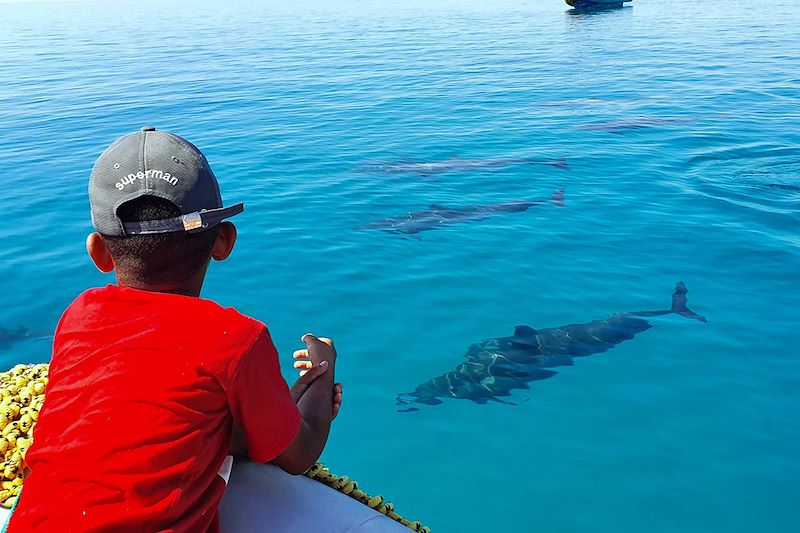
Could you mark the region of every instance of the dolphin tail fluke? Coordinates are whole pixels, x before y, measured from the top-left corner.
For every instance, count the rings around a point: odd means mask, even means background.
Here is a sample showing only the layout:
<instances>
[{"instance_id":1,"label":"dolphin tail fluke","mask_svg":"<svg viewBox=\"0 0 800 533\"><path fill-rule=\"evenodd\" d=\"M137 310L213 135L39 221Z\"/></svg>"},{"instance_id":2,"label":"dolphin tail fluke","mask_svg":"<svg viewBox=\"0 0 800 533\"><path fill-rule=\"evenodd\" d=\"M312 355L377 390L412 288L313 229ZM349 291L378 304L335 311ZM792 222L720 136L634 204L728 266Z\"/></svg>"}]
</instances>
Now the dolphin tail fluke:
<instances>
[{"instance_id":1,"label":"dolphin tail fluke","mask_svg":"<svg viewBox=\"0 0 800 533\"><path fill-rule=\"evenodd\" d=\"M553 193L549 201L554 205L561 207L565 206L564 195L564 189L556 189Z\"/></svg>"},{"instance_id":2,"label":"dolphin tail fluke","mask_svg":"<svg viewBox=\"0 0 800 533\"><path fill-rule=\"evenodd\" d=\"M671 312L678 314L687 318L695 319L705 323L708 322L706 318L690 310L687 306L687 299L686 295L688 290L683 282L679 281L676 285L672 298Z\"/></svg>"},{"instance_id":3,"label":"dolphin tail fluke","mask_svg":"<svg viewBox=\"0 0 800 533\"><path fill-rule=\"evenodd\" d=\"M668 315L673 313L678 314L687 318L695 319L702 322L707 322L706 318L694 312L687 307L687 300L686 295L688 291L684 283L681 281L676 284L675 291L672 296L672 304L670 310L650 311L642 311L625 313L625 315L640 317L651 317Z\"/></svg>"}]
</instances>

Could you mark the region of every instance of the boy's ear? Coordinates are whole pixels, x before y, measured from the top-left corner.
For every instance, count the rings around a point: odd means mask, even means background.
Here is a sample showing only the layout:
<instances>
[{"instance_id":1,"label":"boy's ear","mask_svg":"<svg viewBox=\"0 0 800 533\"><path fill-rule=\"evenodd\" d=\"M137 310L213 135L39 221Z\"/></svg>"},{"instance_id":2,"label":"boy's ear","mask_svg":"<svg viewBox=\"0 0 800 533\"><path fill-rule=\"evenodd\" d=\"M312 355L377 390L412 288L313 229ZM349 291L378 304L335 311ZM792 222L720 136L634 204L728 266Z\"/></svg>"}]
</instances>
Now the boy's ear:
<instances>
[{"instance_id":1,"label":"boy's ear","mask_svg":"<svg viewBox=\"0 0 800 533\"><path fill-rule=\"evenodd\" d=\"M215 242L212 249L212 257L214 260L221 261L227 258L232 252L237 236L237 230L233 223L226 221L220 224Z\"/></svg>"},{"instance_id":2,"label":"boy's ear","mask_svg":"<svg viewBox=\"0 0 800 533\"><path fill-rule=\"evenodd\" d=\"M86 244L87 251L95 265L102 273L110 273L114 268L114 264L111 256L101 236L98 232L94 232L87 237Z\"/></svg>"}]
</instances>

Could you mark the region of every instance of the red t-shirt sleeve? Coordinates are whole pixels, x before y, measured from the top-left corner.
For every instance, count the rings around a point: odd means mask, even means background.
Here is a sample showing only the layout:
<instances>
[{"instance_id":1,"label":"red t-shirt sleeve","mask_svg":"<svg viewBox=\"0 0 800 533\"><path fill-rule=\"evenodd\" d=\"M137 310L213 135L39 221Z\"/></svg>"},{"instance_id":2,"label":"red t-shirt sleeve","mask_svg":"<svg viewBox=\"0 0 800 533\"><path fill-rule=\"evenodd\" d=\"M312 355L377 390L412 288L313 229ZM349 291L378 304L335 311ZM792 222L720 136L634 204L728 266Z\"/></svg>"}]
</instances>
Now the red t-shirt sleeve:
<instances>
[{"instance_id":1,"label":"red t-shirt sleeve","mask_svg":"<svg viewBox=\"0 0 800 533\"><path fill-rule=\"evenodd\" d=\"M245 434L249 457L255 462L268 462L280 455L294 439L299 429L301 419L299 411L290 394L288 386L280 371L277 352L266 328L262 327L250 350L243 354L233 378L227 390L227 399L235 424L241 428Z\"/></svg>"}]
</instances>

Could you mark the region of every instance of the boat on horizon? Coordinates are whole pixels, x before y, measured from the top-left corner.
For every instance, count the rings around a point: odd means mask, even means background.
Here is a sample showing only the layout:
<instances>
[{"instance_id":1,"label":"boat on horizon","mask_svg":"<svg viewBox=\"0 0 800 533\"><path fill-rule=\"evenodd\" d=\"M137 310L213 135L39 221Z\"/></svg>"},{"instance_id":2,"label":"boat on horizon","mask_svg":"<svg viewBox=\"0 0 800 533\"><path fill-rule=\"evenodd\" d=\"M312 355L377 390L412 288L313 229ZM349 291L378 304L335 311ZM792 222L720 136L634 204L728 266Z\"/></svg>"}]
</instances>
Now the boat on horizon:
<instances>
[{"instance_id":1,"label":"boat on horizon","mask_svg":"<svg viewBox=\"0 0 800 533\"><path fill-rule=\"evenodd\" d=\"M602 9L622 7L624 3L633 1L631 0L564 0L571 7L578 9L589 9L593 8L598 9Z\"/></svg>"}]
</instances>

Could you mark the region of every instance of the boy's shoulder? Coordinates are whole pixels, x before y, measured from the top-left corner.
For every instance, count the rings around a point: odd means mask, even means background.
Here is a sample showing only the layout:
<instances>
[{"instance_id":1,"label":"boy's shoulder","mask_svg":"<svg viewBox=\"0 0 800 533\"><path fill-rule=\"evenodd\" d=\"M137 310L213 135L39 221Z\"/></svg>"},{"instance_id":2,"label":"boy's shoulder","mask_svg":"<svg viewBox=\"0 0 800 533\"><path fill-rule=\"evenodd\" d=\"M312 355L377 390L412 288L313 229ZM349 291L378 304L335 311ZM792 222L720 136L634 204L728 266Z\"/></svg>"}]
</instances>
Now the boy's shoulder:
<instances>
[{"instance_id":1,"label":"boy's shoulder","mask_svg":"<svg viewBox=\"0 0 800 533\"><path fill-rule=\"evenodd\" d=\"M161 293L111 285L86 290L73 301L64 313L58 329L68 325L70 329L90 324L118 328L122 331L136 328L136 324L148 323L153 329L180 331L200 338L212 337L224 342L224 338L237 339L236 342L251 342L266 330L265 324L230 307L224 307L213 300L167 293Z\"/></svg>"}]
</instances>

